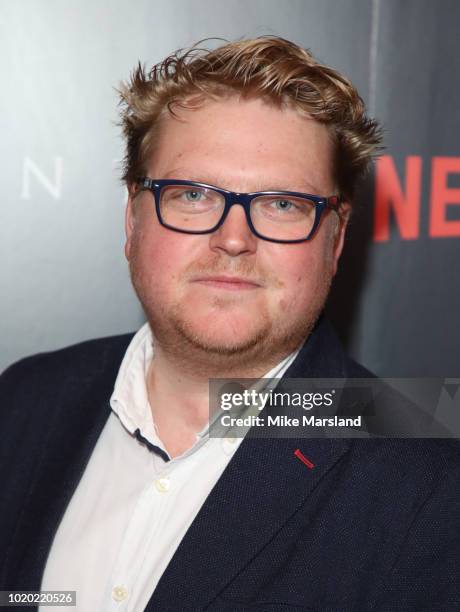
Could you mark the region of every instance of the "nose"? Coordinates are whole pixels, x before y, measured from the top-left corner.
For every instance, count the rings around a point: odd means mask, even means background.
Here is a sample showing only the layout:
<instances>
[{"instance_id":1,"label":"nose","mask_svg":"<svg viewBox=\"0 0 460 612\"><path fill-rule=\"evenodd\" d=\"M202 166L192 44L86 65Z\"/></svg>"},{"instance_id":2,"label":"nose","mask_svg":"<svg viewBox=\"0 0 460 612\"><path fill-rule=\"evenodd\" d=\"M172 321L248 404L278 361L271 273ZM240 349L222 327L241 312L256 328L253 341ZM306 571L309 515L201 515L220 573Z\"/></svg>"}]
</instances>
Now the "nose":
<instances>
[{"instance_id":1,"label":"nose","mask_svg":"<svg viewBox=\"0 0 460 612\"><path fill-rule=\"evenodd\" d=\"M248 224L244 208L240 205L233 205L230 210L222 226L210 235L210 249L217 251L224 252L231 256L235 256L254 253L257 247L257 238L252 232Z\"/></svg>"}]
</instances>

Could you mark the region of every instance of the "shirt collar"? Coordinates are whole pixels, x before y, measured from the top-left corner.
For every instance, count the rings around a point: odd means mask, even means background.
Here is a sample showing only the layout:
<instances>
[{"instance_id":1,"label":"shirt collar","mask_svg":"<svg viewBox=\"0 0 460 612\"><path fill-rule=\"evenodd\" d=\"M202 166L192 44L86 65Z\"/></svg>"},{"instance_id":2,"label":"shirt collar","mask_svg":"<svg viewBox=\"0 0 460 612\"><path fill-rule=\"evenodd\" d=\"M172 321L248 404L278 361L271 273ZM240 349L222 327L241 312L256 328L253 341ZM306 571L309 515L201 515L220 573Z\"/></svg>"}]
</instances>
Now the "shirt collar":
<instances>
[{"instance_id":1,"label":"shirt collar","mask_svg":"<svg viewBox=\"0 0 460 612\"><path fill-rule=\"evenodd\" d=\"M127 349L121 364L115 383L114 390L110 399L110 405L113 411L119 418L126 429L132 434L138 429L142 435L151 443L158 444L159 440L153 421L147 394L146 378L149 365L154 355L153 336L149 324L145 323L134 336Z\"/></svg>"}]
</instances>

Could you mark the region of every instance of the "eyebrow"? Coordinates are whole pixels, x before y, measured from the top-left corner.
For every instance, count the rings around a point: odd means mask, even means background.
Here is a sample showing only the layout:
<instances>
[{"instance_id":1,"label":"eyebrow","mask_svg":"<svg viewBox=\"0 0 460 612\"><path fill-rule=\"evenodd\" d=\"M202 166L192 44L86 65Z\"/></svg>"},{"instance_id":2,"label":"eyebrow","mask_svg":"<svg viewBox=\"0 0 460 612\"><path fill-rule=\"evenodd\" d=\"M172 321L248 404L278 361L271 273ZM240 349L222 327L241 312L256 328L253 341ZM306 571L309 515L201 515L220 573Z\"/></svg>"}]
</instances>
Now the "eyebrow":
<instances>
[{"instance_id":1,"label":"eyebrow","mask_svg":"<svg viewBox=\"0 0 460 612\"><path fill-rule=\"evenodd\" d=\"M315 194L320 193L314 186L308 183L299 184L298 188L288 184L275 182L276 183L271 182L270 179L264 177L256 183L256 188L251 190L250 192L267 191L286 191ZM221 184L226 182L223 179L215 176L205 175L197 175L191 172L186 172L185 169L174 169L174 170L165 174L163 178L167 179L188 180L193 182L202 183L229 190L225 187L221 187Z\"/></svg>"}]
</instances>

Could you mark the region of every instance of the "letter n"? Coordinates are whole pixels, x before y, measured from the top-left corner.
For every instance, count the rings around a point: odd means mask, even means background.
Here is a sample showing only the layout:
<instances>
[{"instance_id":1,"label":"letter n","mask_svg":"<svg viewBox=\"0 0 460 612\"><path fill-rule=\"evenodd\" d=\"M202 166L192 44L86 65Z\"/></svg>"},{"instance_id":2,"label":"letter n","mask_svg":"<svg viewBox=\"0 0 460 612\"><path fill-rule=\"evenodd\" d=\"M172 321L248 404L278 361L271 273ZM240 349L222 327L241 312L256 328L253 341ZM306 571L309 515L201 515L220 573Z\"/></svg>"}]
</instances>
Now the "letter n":
<instances>
[{"instance_id":1,"label":"letter n","mask_svg":"<svg viewBox=\"0 0 460 612\"><path fill-rule=\"evenodd\" d=\"M376 163L375 194L374 235L374 241L379 242L388 241L390 233L390 211L392 210L402 238L407 240L418 238L419 231L422 161L421 156L407 156L405 167L405 187L403 192L393 160L391 156L382 156Z\"/></svg>"},{"instance_id":2,"label":"letter n","mask_svg":"<svg viewBox=\"0 0 460 612\"><path fill-rule=\"evenodd\" d=\"M61 157L55 157L54 179L54 183L48 178L34 161L26 156L24 160L23 173L22 188L21 199L30 199L30 178L32 174L35 178L42 186L55 200L59 200L61 195L62 179L62 174L63 166Z\"/></svg>"}]
</instances>

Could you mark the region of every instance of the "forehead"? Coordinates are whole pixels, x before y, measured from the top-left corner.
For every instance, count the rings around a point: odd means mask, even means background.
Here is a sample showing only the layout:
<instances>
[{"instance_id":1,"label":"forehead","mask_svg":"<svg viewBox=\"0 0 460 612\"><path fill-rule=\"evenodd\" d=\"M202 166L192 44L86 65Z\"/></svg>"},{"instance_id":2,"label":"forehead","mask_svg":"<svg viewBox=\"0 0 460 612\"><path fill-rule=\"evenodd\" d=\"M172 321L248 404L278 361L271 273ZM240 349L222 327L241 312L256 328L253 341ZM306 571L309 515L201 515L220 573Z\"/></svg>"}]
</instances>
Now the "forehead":
<instances>
[{"instance_id":1,"label":"forehead","mask_svg":"<svg viewBox=\"0 0 460 612\"><path fill-rule=\"evenodd\" d=\"M174 178L194 180L216 184L225 188L241 191L265 189L289 189L321 193L332 193L333 187L332 171L333 153L333 141L327 128L309 116L289 107L279 107L260 99L247 100L236 97L206 101L200 107L193 109L176 108L174 116L166 112L161 120L148 165L149 175L154 178Z\"/></svg>"}]
</instances>

